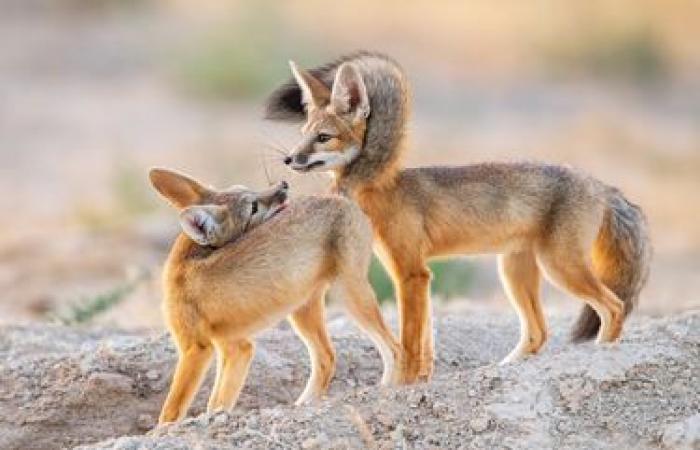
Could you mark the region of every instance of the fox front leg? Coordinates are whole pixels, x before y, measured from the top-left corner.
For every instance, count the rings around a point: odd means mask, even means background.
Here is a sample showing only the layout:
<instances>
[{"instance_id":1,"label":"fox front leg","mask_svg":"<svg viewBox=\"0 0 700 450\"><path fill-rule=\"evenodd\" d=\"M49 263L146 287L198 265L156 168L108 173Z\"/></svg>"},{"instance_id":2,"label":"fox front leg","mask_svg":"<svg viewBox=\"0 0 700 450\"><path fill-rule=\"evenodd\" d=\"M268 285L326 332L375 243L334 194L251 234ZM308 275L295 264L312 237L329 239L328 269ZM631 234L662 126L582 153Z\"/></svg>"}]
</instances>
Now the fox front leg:
<instances>
[{"instance_id":1,"label":"fox front leg","mask_svg":"<svg viewBox=\"0 0 700 450\"><path fill-rule=\"evenodd\" d=\"M405 382L410 383L427 381L431 378L433 371L433 361L434 357L432 331L431 304L429 295L431 274L428 268L424 266L418 269L414 269L403 276L399 276L400 282L398 289L398 305L401 324L400 335L401 344L404 350L406 361Z\"/></svg>"},{"instance_id":2,"label":"fox front leg","mask_svg":"<svg viewBox=\"0 0 700 450\"><path fill-rule=\"evenodd\" d=\"M161 412L159 420L159 424L163 424L180 420L185 416L195 394L200 386L202 379L211 359L212 353L212 349L211 345L202 346L197 343L181 348L179 358L168 395Z\"/></svg>"}]
</instances>

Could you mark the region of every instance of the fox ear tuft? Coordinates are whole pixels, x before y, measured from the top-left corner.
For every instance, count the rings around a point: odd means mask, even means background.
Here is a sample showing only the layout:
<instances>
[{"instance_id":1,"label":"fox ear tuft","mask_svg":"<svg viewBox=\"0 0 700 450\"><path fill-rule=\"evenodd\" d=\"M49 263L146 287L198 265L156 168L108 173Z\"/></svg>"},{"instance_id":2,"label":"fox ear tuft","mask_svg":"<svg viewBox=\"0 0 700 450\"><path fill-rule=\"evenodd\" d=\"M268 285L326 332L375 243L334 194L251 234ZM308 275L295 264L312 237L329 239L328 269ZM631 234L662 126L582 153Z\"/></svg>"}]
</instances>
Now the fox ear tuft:
<instances>
[{"instance_id":1,"label":"fox ear tuft","mask_svg":"<svg viewBox=\"0 0 700 450\"><path fill-rule=\"evenodd\" d=\"M226 207L219 205L199 205L184 208L180 214L180 223L184 233L199 245L208 246L218 246L224 243L226 237L225 235L224 225L226 214Z\"/></svg>"},{"instance_id":2,"label":"fox ear tuft","mask_svg":"<svg viewBox=\"0 0 700 450\"><path fill-rule=\"evenodd\" d=\"M325 105L328 101L330 97L330 91L322 82L303 69L298 67L294 61L288 61L293 75L301 91L302 97L302 102L307 108L311 106L318 107Z\"/></svg>"},{"instance_id":3,"label":"fox ear tuft","mask_svg":"<svg viewBox=\"0 0 700 450\"><path fill-rule=\"evenodd\" d=\"M350 114L357 118L365 119L369 116L370 106L366 87L361 75L353 64L349 63L344 63L338 68L333 85L331 96L331 104L337 114Z\"/></svg>"},{"instance_id":4,"label":"fox ear tuft","mask_svg":"<svg viewBox=\"0 0 700 450\"><path fill-rule=\"evenodd\" d=\"M212 191L197 181L181 173L172 170L160 168L152 168L149 172L149 178L154 188L177 209L181 209L202 202Z\"/></svg>"}]
</instances>

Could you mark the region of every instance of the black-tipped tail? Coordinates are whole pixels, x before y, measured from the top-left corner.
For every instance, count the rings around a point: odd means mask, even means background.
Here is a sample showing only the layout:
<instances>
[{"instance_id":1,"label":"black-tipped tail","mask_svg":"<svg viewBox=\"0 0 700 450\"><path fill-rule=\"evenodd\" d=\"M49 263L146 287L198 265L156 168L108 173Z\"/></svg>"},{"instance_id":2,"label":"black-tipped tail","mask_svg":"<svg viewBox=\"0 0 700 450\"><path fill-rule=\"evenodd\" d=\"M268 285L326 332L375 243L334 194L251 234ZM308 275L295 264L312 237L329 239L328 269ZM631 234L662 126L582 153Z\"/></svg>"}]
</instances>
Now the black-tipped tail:
<instances>
[{"instance_id":1,"label":"black-tipped tail","mask_svg":"<svg viewBox=\"0 0 700 450\"><path fill-rule=\"evenodd\" d=\"M302 102L302 97L301 90L296 82L292 79L280 86L271 93L265 104L265 110L264 115L265 119L276 121L302 122L305 117L305 111Z\"/></svg>"},{"instance_id":2,"label":"black-tipped tail","mask_svg":"<svg viewBox=\"0 0 700 450\"><path fill-rule=\"evenodd\" d=\"M265 119L276 121L301 122L306 118L304 106L302 102L302 95L301 90L294 78L291 78L276 88L268 97L265 103L264 115ZM348 54L321 66L307 70L312 76L323 83L330 90L332 87L336 71L339 66L345 62L367 58L381 58L396 64L387 56L377 52L361 50L353 53Z\"/></svg>"},{"instance_id":3,"label":"black-tipped tail","mask_svg":"<svg viewBox=\"0 0 700 450\"><path fill-rule=\"evenodd\" d=\"M593 339L597 334L601 324L599 316L594 309L587 305L585 305L582 310L576 322L572 331L571 338L573 342L578 343Z\"/></svg>"}]
</instances>

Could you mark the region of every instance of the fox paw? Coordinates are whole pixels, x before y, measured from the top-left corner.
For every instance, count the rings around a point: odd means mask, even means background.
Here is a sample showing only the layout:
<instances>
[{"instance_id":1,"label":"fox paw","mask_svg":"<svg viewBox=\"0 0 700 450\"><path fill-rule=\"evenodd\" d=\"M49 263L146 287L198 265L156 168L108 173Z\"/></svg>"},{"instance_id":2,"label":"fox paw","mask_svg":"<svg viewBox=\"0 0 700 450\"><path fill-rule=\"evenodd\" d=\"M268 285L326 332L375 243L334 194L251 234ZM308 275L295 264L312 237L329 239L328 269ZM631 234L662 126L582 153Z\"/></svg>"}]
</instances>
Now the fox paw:
<instances>
[{"instance_id":1,"label":"fox paw","mask_svg":"<svg viewBox=\"0 0 700 450\"><path fill-rule=\"evenodd\" d=\"M321 400L323 396L321 395L310 393L303 393L295 402L295 406L304 406L311 405L317 403Z\"/></svg>"},{"instance_id":2,"label":"fox paw","mask_svg":"<svg viewBox=\"0 0 700 450\"><path fill-rule=\"evenodd\" d=\"M433 364L432 359L422 364L417 376L417 380L420 382L428 382L432 378L433 372Z\"/></svg>"},{"instance_id":3,"label":"fox paw","mask_svg":"<svg viewBox=\"0 0 700 450\"><path fill-rule=\"evenodd\" d=\"M503 360L502 359L499 363L501 366L509 364L523 361L536 354L533 352L524 351L517 349L508 354Z\"/></svg>"},{"instance_id":4,"label":"fox paw","mask_svg":"<svg viewBox=\"0 0 700 450\"><path fill-rule=\"evenodd\" d=\"M615 348L619 342L619 340L615 340L609 341L611 340L606 340L596 339L595 344L604 348Z\"/></svg>"}]
</instances>

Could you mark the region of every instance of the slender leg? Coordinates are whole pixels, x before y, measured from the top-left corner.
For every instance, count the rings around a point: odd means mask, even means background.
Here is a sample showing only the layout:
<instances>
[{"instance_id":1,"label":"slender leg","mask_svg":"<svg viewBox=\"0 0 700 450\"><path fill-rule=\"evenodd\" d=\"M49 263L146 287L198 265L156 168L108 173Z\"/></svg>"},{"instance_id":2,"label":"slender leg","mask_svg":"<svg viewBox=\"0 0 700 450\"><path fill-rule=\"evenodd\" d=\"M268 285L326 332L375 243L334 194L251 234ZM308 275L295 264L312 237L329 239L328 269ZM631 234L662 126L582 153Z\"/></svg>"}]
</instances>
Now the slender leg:
<instances>
[{"instance_id":1,"label":"slender leg","mask_svg":"<svg viewBox=\"0 0 700 450\"><path fill-rule=\"evenodd\" d=\"M539 296L540 290L540 274L533 252L509 253L499 256L499 272L502 283L507 295L518 314L520 320L521 334L519 343L501 363L505 363L517 360L528 355L537 353L545 342L547 337L546 324L542 313Z\"/></svg>"},{"instance_id":2,"label":"slender leg","mask_svg":"<svg viewBox=\"0 0 700 450\"><path fill-rule=\"evenodd\" d=\"M311 361L311 373L305 389L296 402L297 405L306 404L321 398L326 392L333 376L335 371L335 352L327 331L325 321L325 310L324 297L326 286L316 291L307 303L290 316L289 320L297 334L305 342Z\"/></svg>"},{"instance_id":3,"label":"slender leg","mask_svg":"<svg viewBox=\"0 0 700 450\"><path fill-rule=\"evenodd\" d=\"M566 291L582 299L595 310L601 320L601 325L596 342L600 343L615 342L620 336L624 319L624 303L594 275L590 267L583 258L571 258L568 260L544 255L539 258L545 272L552 281Z\"/></svg>"},{"instance_id":4,"label":"slender leg","mask_svg":"<svg viewBox=\"0 0 700 450\"><path fill-rule=\"evenodd\" d=\"M194 342L180 348L180 353L179 358L170 389L159 418L159 424L176 421L181 419L185 416L194 396L200 385L204 374L209 365L212 353L212 349L211 345L202 346L198 343Z\"/></svg>"},{"instance_id":5,"label":"slender leg","mask_svg":"<svg viewBox=\"0 0 700 450\"><path fill-rule=\"evenodd\" d=\"M225 352L220 349L219 347L215 346L216 352L216 368L215 381L210 394L207 407L207 411L214 411L214 402L216 398L216 393L220 391L223 379L224 372Z\"/></svg>"},{"instance_id":6,"label":"slender leg","mask_svg":"<svg viewBox=\"0 0 700 450\"><path fill-rule=\"evenodd\" d=\"M358 277L348 277L338 281L334 288L339 291L345 301L347 311L361 329L371 338L381 355L384 366L384 371L381 382L383 385L404 383L404 358L402 349L384 321L373 290L366 278Z\"/></svg>"},{"instance_id":7,"label":"slender leg","mask_svg":"<svg viewBox=\"0 0 700 450\"><path fill-rule=\"evenodd\" d=\"M221 372L216 377L220 379L216 390L212 392L208 405L208 411L224 410L228 411L235 405L247 375L254 353L254 346L253 342L247 339L239 339L233 340L221 339L215 341L216 347L222 361L220 365Z\"/></svg>"},{"instance_id":8,"label":"slender leg","mask_svg":"<svg viewBox=\"0 0 700 450\"><path fill-rule=\"evenodd\" d=\"M406 383L429 380L433 371L433 347L431 309L429 292L431 275L427 267L420 266L409 270L399 269L394 277L398 289L397 296L400 321L400 340L406 356Z\"/></svg>"}]
</instances>

